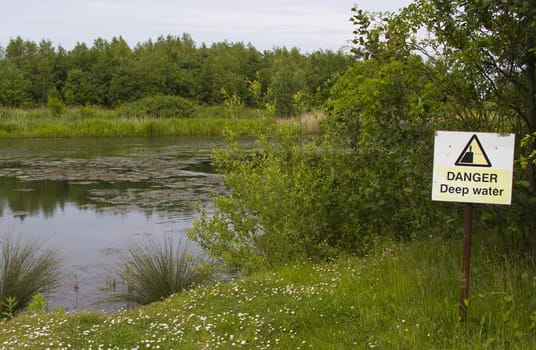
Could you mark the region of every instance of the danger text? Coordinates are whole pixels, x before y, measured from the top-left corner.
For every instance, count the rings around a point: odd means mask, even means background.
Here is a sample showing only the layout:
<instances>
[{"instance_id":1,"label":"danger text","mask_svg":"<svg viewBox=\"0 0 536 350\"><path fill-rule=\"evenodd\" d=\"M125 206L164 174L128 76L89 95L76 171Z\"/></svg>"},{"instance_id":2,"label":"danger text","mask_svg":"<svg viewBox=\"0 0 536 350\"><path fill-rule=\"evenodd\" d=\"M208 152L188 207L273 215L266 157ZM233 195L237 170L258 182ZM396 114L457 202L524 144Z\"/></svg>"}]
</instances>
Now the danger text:
<instances>
[{"instance_id":1,"label":"danger text","mask_svg":"<svg viewBox=\"0 0 536 350\"><path fill-rule=\"evenodd\" d=\"M491 183L498 183L498 175L494 173L490 173L468 172L461 172L447 171L447 180L452 181L474 182Z\"/></svg>"}]
</instances>

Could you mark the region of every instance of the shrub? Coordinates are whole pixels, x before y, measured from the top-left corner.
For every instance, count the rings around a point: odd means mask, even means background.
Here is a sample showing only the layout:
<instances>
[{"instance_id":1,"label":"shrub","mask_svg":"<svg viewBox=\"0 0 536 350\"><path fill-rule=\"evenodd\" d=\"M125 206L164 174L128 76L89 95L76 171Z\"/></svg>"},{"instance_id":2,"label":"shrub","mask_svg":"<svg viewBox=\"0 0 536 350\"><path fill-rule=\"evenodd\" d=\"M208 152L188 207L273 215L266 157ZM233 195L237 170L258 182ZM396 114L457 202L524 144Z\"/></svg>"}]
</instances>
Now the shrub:
<instances>
[{"instance_id":1,"label":"shrub","mask_svg":"<svg viewBox=\"0 0 536 350\"><path fill-rule=\"evenodd\" d=\"M59 269L61 260L55 250L46 249L42 249L38 241L24 241L20 239L14 241L10 238L4 238L0 244L2 247L2 255L0 259L0 300L3 302L0 306L0 313L10 312L11 313L18 311L26 307L32 299L32 297L40 292L52 292L58 285L60 276ZM15 300L17 304L8 303L9 300ZM8 304L14 305L8 311L7 307Z\"/></svg>"},{"instance_id":2,"label":"shrub","mask_svg":"<svg viewBox=\"0 0 536 350\"><path fill-rule=\"evenodd\" d=\"M54 88L49 91L49 92L47 100L47 106L50 110L54 116L58 117L61 116L65 109L65 107L64 103L60 99L58 91Z\"/></svg>"},{"instance_id":3,"label":"shrub","mask_svg":"<svg viewBox=\"0 0 536 350\"><path fill-rule=\"evenodd\" d=\"M335 151L306 140L298 131L288 131L288 127L260 140L255 145L256 152L247 154L237 143L231 143L228 149L221 150L214 157L219 171L223 173L225 182L231 193L214 198L214 213L203 212L189 235L213 256L219 258L231 268L248 272L267 266L272 266L297 260L312 259L316 260L329 259L343 252L363 252L368 246L370 237L360 231L360 218L355 214L355 193L351 190L352 180L348 165L348 158L345 153Z\"/></svg>"},{"instance_id":4,"label":"shrub","mask_svg":"<svg viewBox=\"0 0 536 350\"><path fill-rule=\"evenodd\" d=\"M146 243L129 247L126 255L118 267L120 276L124 279L127 285L127 290L118 292L113 298L128 302L143 305L164 299L174 294L190 288L204 281L208 280L211 274L209 269L201 261L199 257L195 257L188 251L189 247L168 237L161 242L150 240Z\"/></svg>"},{"instance_id":5,"label":"shrub","mask_svg":"<svg viewBox=\"0 0 536 350\"><path fill-rule=\"evenodd\" d=\"M186 99L179 96L150 96L133 102L122 105L120 108L124 115L130 117L142 117L165 118L189 118L193 117L196 111L196 107L194 103Z\"/></svg>"}]
</instances>

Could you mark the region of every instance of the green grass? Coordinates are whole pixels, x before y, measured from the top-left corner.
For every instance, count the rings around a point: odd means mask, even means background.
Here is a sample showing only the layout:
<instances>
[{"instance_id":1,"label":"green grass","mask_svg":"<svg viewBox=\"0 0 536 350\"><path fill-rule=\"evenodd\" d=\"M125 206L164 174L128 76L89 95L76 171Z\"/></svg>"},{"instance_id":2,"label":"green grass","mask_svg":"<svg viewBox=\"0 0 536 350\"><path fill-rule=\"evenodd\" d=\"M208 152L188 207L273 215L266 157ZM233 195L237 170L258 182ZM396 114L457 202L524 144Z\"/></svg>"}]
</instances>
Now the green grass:
<instances>
[{"instance_id":1,"label":"green grass","mask_svg":"<svg viewBox=\"0 0 536 350\"><path fill-rule=\"evenodd\" d=\"M201 109L197 117L184 119L176 118L129 118L121 116L118 110L105 110L89 107L67 109L61 116L55 116L46 108L24 110L0 108L0 136L5 138L36 137L122 137L126 136L147 137L170 136L216 136L224 134L226 130L231 130L237 134L248 135L254 135L267 130L274 125L274 120L270 118L264 118L255 113L255 117L235 119L222 117L217 113L218 108L209 108Z\"/></svg>"},{"instance_id":2,"label":"green grass","mask_svg":"<svg viewBox=\"0 0 536 350\"><path fill-rule=\"evenodd\" d=\"M59 282L61 260L55 250L47 249L42 249L40 242L36 241L17 239L6 236L0 240L1 257L0 258L0 317L5 316L10 317L18 311L26 307L31 300L33 296L40 292L53 291Z\"/></svg>"},{"instance_id":3,"label":"green grass","mask_svg":"<svg viewBox=\"0 0 536 350\"><path fill-rule=\"evenodd\" d=\"M145 243L138 243L129 247L118 267L119 274L129 287L115 295L116 299L139 305L143 305L162 300L174 294L193 287L209 280L211 276L208 263L204 264L200 257L194 257L190 251L188 245L169 237L160 241L150 240Z\"/></svg>"},{"instance_id":4,"label":"green grass","mask_svg":"<svg viewBox=\"0 0 536 350\"><path fill-rule=\"evenodd\" d=\"M507 257L474 244L473 252L471 290L468 318L465 324L459 323L458 312L461 242L430 241L380 247L366 258L347 257L327 264L302 263L203 288L198 288L132 311L109 315L92 313L25 315L0 323L0 347L4 349L43 349L95 349L102 348L121 349L144 348L177 349L429 349L531 349L536 343L536 301L533 294L536 284L536 270L533 262Z\"/></svg>"}]
</instances>

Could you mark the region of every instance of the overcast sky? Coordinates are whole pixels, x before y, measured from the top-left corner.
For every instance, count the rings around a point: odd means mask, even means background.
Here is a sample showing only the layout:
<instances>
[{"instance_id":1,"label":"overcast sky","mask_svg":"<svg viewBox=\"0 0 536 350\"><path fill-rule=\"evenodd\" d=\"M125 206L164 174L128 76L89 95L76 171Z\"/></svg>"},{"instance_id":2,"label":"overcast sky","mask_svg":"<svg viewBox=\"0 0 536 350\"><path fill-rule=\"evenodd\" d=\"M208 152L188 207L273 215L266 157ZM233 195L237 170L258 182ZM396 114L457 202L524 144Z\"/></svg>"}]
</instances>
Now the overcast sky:
<instances>
[{"instance_id":1,"label":"overcast sky","mask_svg":"<svg viewBox=\"0 0 536 350\"><path fill-rule=\"evenodd\" d=\"M138 43L164 35L180 35L188 32L197 44L227 41L250 43L260 50L267 50L282 46L300 48L303 53L323 49L336 50L347 45L352 38L352 26L349 19L353 13L349 10L356 1L340 0L226 0L222 1L210 0L49 0L0 0L0 46L6 46L11 38L19 36L26 40L38 42L44 39L51 40L55 47L60 45L69 50L78 42L84 42L91 46L94 40L99 37L109 40L115 36L122 36L132 48ZM359 7L369 10L392 11L409 4L412 0L358 0Z\"/></svg>"}]
</instances>

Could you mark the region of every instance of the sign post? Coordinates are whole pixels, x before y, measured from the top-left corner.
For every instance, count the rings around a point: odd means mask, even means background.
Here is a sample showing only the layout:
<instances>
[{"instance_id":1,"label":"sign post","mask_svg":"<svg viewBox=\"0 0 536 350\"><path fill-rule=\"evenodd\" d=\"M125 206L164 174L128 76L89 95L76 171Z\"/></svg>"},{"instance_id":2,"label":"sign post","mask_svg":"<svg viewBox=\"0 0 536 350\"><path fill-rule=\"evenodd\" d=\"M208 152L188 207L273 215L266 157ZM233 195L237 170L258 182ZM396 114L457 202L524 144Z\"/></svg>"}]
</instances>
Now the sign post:
<instances>
[{"instance_id":1,"label":"sign post","mask_svg":"<svg viewBox=\"0 0 536 350\"><path fill-rule=\"evenodd\" d=\"M472 227L473 203L466 203L464 210L464 238L463 247L462 270L462 282L461 287L460 306L460 316L462 321L465 322L466 317L467 313L467 302L469 294L470 265L471 241L472 231Z\"/></svg>"},{"instance_id":2,"label":"sign post","mask_svg":"<svg viewBox=\"0 0 536 350\"><path fill-rule=\"evenodd\" d=\"M510 134L436 131L434 146L434 156L432 200L439 201L460 202L465 203L464 216L464 235L461 290L460 311L461 320L465 321L467 314L467 302L469 294L470 260L473 207L473 203L495 204L510 205L512 193L513 165L515 134Z\"/></svg>"}]
</instances>

